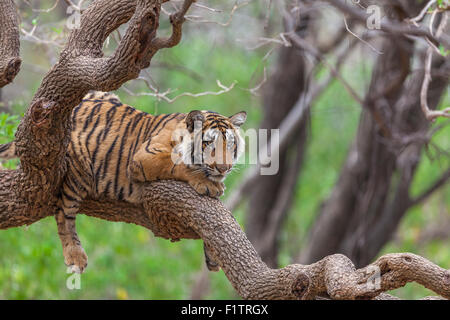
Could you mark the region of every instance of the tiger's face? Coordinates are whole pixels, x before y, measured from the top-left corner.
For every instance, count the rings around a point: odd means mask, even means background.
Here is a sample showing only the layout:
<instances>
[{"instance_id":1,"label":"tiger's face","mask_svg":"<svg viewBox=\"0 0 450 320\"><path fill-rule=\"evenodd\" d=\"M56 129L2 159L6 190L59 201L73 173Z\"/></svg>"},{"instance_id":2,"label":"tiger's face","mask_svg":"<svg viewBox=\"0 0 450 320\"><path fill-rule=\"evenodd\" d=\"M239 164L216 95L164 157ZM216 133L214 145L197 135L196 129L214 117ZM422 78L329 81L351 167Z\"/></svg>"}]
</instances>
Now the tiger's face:
<instances>
[{"instance_id":1,"label":"tiger's face","mask_svg":"<svg viewBox=\"0 0 450 320\"><path fill-rule=\"evenodd\" d=\"M189 113L185 119L186 127L189 137L183 139L179 149L180 154L183 161L188 167L194 171L204 175L209 179L218 182L222 182L232 170L238 159L244 151L245 147L245 143L239 132L239 128L243 125L247 117L246 112L242 111L230 117L227 117L211 111L200 111L196 110Z\"/></svg>"}]
</instances>

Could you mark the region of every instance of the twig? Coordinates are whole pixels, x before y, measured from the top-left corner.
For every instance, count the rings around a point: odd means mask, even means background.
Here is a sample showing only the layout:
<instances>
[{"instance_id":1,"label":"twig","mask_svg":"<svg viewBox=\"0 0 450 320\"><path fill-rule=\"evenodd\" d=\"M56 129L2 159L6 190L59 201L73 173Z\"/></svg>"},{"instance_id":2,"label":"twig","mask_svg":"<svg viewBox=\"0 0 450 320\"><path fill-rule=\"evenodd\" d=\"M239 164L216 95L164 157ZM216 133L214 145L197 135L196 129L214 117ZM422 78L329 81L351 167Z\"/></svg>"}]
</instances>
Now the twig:
<instances>
[{"instance_id":1,"label":"twig","mask_svg":"<svg viewBox=\"0 0 450 320\"><path fill-rule=\"evenodd\" d=\"M224 22L220 22L212 20L204 19L202 17L193 15L186 15L185 17L187 21L198 23L210 23L219 25L223 27L225 27L229 26L232 21L234 15L236 11L237 10L249 4L252 0L250 0L245 2L238 4L238 2L236 1L229 15L228 19Z\"/></svg>"},{"instance_id":2,"label":"twig","mask_svg":"<svg viewBox=\"0 0 450 320\"><path fill-rule=\"evenodd\" d=\"M33 8L29 0L24 0L25 3L30 7L33 12L48 13L55 9L59 2L59 0L56 0L54 4L51 8L45 9L37 9Z\"/></svg>"},{"instance_id":3,"label":"twig","mask_svg":"<svg viewBox=\"0 0 450 320\"><path fill-rule=\"evenodd\" d=\"M344 16L344 22L345 28L349 33L355 37L360 41L367 45L371 50L378 54L384 54L383 52L377 49L368 42L363 39L360 37L355 33L351 30L350 29L347 22L347 20Z\"/></svg>"},{"instance_id":4,"label":"twig","mask_svg":"<svg viewBox=\"0 0 450 320\"><path fill-rule=\"evenodd\" d=\"M129 94L133 96L151 96L157 98L159 102L162 100L171 103L175 102L178 99L182 97L187 96L196 98L208 95L215 95L215 96L224 94L229 92L233 89L237 82L235 80L229 87L225 86L218 80L216 80L217 85L222 89L216 92L208 91L197 93L184 92L178 95L173 98L169 98L167 95L173 92L173 90L169 89L164 92L159 92L157 89L150 85L148 81L141 77L139 77L138 80L145 80L147 85L154 93L145 92L135 93L124 86L122 88Z\"/></svg>"},{"instance_id":5,"label":"twig","mask_svg":"<svg viewBox=\"0 0 450 320\"><path fill-rule=\"evenodd\" d=\"M442 110L430 110L428 104L428 91L429 85L431 81L431 69L433 49L431 46L427 50L424 65L424 78L421 89L420 95L421 107L423 112L425 116L429 121L434 122L436 118L441 117L450 118L450 107L445 108ZM441 17L441 21L436 32L436 35L438 38L443 31L446 25L447 21L447 14L445 11Z\"/></svg>"},{"instance_id":6,"label":"twig","mask_svg":"<svg viewBox=\"0 0 450 320\"><path fill-rule=\"evenodd\" d=\"M438 189L445 185L446 184L450 181L450 167L446 172L430 186L423 192L418 196L410 201L409 206L410 207L412 207L424 201L425 200Z\"/></svg>"},{"instance_id":7,"label":"twig","mask_svg":"<svg viewBox=\"0 0 450 320\"><path fill-rule=\"evenodd\" d=\"M410 22L417 23L421 21L427 12L430 7L435 3L436 3L436 0L430 0L422 10L419 14L419 15L413 18L409 19Z\"/></svg>"},{"instance_id":8,"label":"twig","mask_svg":"<svg viewBox=\"0 0 450 320\"><path fill-rule=\"evenodd\" d=\"M433 36L428 30L424 28L419 26L413 25L413 27L409 24L399 23L391 21L380 21L380 29L388 33L405 36L407 35L420 37L427 38L435 45L440 43L447 47L450 47L450 40L448 37L443 35L439 36ZM357 20L362 23L366 23L367 19L366 13L361 10L348 5L344 1L340 0L324 0L326 1L341 11L348 14Z\"/></svg>"}]
</instances>

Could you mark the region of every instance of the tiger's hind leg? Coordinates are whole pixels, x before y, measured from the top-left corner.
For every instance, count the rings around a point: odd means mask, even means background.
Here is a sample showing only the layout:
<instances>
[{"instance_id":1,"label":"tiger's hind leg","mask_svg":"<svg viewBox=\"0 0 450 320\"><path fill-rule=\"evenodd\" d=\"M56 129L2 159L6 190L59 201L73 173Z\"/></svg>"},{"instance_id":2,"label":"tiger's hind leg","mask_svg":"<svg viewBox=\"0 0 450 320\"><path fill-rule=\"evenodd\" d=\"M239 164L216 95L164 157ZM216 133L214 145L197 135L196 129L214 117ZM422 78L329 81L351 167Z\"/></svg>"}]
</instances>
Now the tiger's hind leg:
<instances>
[{"instance_id":1,"label":"tiger's hind leg","mask_svg":"<svg viewBox=\"0 0 450 320\"><path fill-rule=\"evenodd\" d=\"M62 243L64 259L66 265L72 268L72 272L81 273L84 271L88 263L88 258L82 246L76 231L76 223L75 225L76 215L79 211L79 205L82 200L80 197L84 192L73 192L65 183L63 187L63 191L60 202L60 209L55 217L57 222L58 234Z\"/></svg>"}]
</instances>

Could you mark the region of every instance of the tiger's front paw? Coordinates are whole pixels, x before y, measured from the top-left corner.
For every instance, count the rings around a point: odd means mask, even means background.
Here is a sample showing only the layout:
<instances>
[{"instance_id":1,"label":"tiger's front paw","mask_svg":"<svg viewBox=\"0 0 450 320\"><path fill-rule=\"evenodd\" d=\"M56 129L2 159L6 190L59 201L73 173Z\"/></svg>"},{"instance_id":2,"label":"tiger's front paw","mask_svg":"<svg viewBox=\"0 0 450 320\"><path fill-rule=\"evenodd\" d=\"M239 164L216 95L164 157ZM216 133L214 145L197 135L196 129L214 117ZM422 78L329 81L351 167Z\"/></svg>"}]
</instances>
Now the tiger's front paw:
<instances>
[{"instance_id":1,"label":"tiger's front paw","mask_svg":"<svg viewBox=\"0 0 450 320\"><path fill-rule=\"evenodd\" d=\"M206 195L212 197L217 198L223 195L224 194L225 186L222 182L216 182L206 179L202 180L198 180L188 182L197 192L198 193L202 195Z\"/></svg>"},{"instance_id":2,"label":"tiger's front paw","mask_svg":"<svg viewBox=\"0 0 450 320\"><path fill-rule=\"evenodd\" d=\"M83 248L79 245L71 245L71 244L66 246L63 250L64 257L65 263L67 266L71 267L71 271L77 273L83 273L87 266L88 262L88 258Z\"/></svg>"}]
</instances>

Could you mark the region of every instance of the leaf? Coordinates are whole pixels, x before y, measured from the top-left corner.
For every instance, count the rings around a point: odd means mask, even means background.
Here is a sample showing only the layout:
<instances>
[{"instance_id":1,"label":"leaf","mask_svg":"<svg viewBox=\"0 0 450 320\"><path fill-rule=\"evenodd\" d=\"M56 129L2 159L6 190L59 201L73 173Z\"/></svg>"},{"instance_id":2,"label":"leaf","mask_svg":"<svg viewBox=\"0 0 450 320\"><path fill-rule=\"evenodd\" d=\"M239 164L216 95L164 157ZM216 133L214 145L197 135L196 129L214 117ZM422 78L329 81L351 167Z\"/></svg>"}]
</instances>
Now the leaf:
<instances>
[{"instance_id":1,"label":"leaf","mask_svg":"<svg viewBox=\"0 0 450 320\"><path fill-rule=\"evenodd\" d=\"M439 50L441 55L445 57L450 53L450 50L446 50L444 46L441 44L440 43Z\"/></svg>"}]
</instances>

